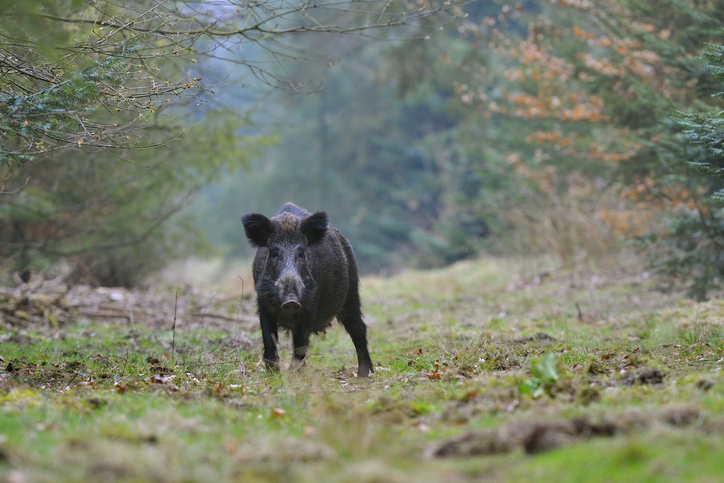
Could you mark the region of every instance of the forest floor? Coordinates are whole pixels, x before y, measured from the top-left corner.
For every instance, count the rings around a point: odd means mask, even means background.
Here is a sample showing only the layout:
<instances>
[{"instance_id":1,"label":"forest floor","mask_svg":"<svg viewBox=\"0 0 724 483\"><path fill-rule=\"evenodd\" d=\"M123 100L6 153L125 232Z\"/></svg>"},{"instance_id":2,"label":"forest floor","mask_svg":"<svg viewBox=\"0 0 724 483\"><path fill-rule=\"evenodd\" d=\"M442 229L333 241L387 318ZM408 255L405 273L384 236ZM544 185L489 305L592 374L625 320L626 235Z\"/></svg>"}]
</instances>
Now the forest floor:
<instances>
[{"instance_id":1,"label":"forest floor","mask_svg":"<svg viewBox=\"0 0 724 483\"><path fill-rule=\"evenodd\" d=\"M266 373L261 362L261 339L254 313L253 293L205 293L189 287L136 291L38 284L0 291L0 482L125 481L463 482L468 481L720 481L724 470L724 300L696 303L675 292L666 292L643 271L604 271L538 270L521 262L481 260L434 271L410 272L390 278L364 278L362 293L375 372L369 380L355 379L356 357L350 338L337 323L323 336L313 337L307 366L298 372ZM289 340L282 336L283 359L290 359Z\"/></svg>"}]
</instances>

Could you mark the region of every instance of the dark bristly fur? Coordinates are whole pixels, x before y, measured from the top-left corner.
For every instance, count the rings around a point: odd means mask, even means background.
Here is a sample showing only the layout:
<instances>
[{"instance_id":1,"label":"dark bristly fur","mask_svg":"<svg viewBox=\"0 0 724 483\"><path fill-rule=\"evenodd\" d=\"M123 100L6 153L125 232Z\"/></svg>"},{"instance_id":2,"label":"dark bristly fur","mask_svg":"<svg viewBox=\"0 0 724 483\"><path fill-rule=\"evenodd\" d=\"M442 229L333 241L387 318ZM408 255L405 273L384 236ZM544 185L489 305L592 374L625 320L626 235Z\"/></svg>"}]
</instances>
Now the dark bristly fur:
<instances>
[{"instance_id":1,"label":"dark bristly fur","mask_svg":"<svg viewBox=\"0 0 724 483\"><path fill-rule=\"evenodd\" d=\"M312 214L292 203L288 203L270 219L260 214L248 214L241 217L246 236L257 250L253 264L253 273L264 348L264 359L268 368L279 368L279 359L277 351L278 327L291 332L294 350L291 366L297 367L304 363L311 333L324 332L336 317L350 335L355 346L358 359L358 377L366 377L374 370L367 347L366 326L362 319L357 265L351 245L339 231L329 223L327 212L322 211Z\"/></svg>"}]
</instances>

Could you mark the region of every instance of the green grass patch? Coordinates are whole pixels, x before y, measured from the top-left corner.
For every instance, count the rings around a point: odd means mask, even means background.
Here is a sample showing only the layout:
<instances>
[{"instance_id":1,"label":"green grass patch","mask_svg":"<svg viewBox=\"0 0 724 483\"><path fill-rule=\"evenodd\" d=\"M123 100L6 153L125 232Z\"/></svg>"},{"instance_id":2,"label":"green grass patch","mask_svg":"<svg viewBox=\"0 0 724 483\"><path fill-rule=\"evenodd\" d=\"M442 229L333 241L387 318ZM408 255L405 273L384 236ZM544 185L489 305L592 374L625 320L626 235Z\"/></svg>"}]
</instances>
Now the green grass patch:
<instances>
[{"instance_id":1,"label":"green grass patch","mask_svg":"<svg viewBox=\"0 0 724 483\"><path fill-rule=\"evenodd\" d=\"M368 381L355 379L356 355L349 336L336 324L325 335L314 337L305 369L269 374L261 363L261 336L255 324L234 322L236 307L226 303L218 322L170 329L174 313L166 314L167 324L112 323L80 317L70 325L15 327L4 321L0 349L0 479L20 481L523 481L716 481L722 473L724 389L720 371L724 357L724 305L716 300L698 304L663 293L635 274L551 272L545 277L518 277L524 271L501 261L466 262L439 271L405 273L389 279L365 278L362 293L375 372ZM253 321L253 302L247 300L240 315ZM289 340L281 337L282 358L291 359Z\"/></svg>"}]
</instances>

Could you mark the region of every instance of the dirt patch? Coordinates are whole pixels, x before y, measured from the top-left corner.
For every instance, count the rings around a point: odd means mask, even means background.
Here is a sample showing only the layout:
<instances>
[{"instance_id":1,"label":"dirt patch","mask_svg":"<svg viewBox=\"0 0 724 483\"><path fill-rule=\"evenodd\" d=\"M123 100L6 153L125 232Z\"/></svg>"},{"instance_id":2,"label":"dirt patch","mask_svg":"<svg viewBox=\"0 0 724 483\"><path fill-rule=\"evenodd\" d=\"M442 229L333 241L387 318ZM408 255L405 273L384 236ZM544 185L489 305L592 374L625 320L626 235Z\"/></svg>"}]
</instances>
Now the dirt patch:
<instances>
[{"instance_id":1,"label":"dirt patch","mask_svg":"<svg viewBox=\"0 0 724 483\"><path fill-rule=\"evenodd\" d=\"M507 453L522 447L527 454L533 454L549 450L572 443L580 439L587 439L593 437L610 437L624 430L614 420L603 420L599 422L593 422L583 416L569 420L521 422L504 425L499 428L468 432L451 439L431 451L433 457L458 457L488 455L492 454Z\"/></svg>"},{"instance_id":2,"label":"dirt patch","mask_svg":"<svg viewBox=\"0 0 724 483\"><path fill-rule=\"evenodd\" d=\"M715 422L704 425L699 423L705 420L704 414L699 409L673 407L645 413L634 410L617 416L606 416L595 420L585 416L553 421L525 421L506 424L494 429L488 429L466 432L428 449L428 455L435 458L450 457L466 457L505 453L521 448L528 454L534 454L554 449L587 439L601 437L612 437L618 434L627 434L632 432L645 430L656 424L662 424L674 427L686 427L696 425L707 431L717 428L724 428L724 424Z\"/></svg>"},{"instance_id":3,"label":"dirt patch","mask_svg":"<svg viewBox=\"0 0 724 483\"><path fill-rule=\"evenodd\" d=\"M538 332L533 336L521 338L513 340L513 343L520 344L525 344L534 342L539 343L554 343L559 341L555 338L543 332Z\"/></svg>"},{"instance_id":4,"label":"dirt patch","mask_svg":"<svg viewBox=\"0 0 724 483\"><path fill-rule=\"evenodd\" d=\"M701 377L696 383L696 387L697 387L703 391L707 391L714 387L717 383L716 379L714 379L710 377Z\"/></svg>"},{"instance_id":5,"label":"dirt patch","mask_svg":"<svg viewBox=\"0 0 724 483\"><path fill-rule=\"evenodd\" d=\"M666 375L657 369L649 368L643 368L628 372L623 376L622 381L625 385L633 386L634 385L650 385L661 384Z\"/></svg>"},{"instance_id":6,"label":"dirt patch","mask_svg":"<svg viewBox=\"0 0 724 483\"><path fill-rule=\"evenodd\" d=\"M589 386L583 388L576 394L576 398L579 402L585 406L589 405L593 403L601 400L601 394L599 389L595 387Z\"/></svg>"},{"instance_id":7,"label":"dirt patch","mask_svg":"<svg viewBox=\"0 0 724 483\"><path fill-rule=\"evenodd\" d=\"M657 419L667 424L677 427L684 427L703 421L704 415L702 412L691 408L683 407L675 407L671 408L665 408L657 412Z\"/></svg>"},{"instance_id":8,"label":"dirt patch","mask_svg":"<svg viewBox=\"0 0 724 483\"><path fill-rule=\"evenodd\" d=\"M32 338L24 334L20 334L16 333L17 334L12 334L5 340L8 342L18 346L25 346L30 345L34 342Z\"/></svg>"},{"instance_id":9,"label":"dirt patch","mask_svg":"<svg viewBox=\"0 0 724 483\"><path fill-rule=\"evenodd\" d=\"M290 438L281 441L275 442L265 440L257 441L251 444L241 446L236 452L235 458L238 463L244 464L264 462L277 464L293 462L313 462L332 458L336 453L334 450L325 444L317 443L304 439L296 439Z\"/></svg>"},{"instance_id":10,"label":"dirt patch","mask_svg":"<svg viewBox=\"0 0 724 483\"><path fill-rule=\"evenodd\" d=\"M610 370L602 365L597 361L593 360L588 365L586 369L586 373L590 375L598 375L605 374L610 371Z\"/></svg>"},{"instance_id":11,"label":"dirt patch","mask_svg":"<svg viewBox=\"0 0 724 483\"><path fill-rule=\"evenodd\" d=\"M526 435L524 428L516 425L509 425L500 428L466 432L447 441L432 449L431 455L435 457L455 457L476 456L507 453L512 451L521 444Z\"/></svg>"},{"instance_id":12,"label":"dirt patch","mask_svg":"<svg viewBox=\"0 0 724 483\"><path fill-rule=\"evenodd\" d=\"M543 422L535 424L522 441L522 445L527 454L533 454L553 449L573 442L579 439L587 439L593 437L611 437L622 430L615 421L607 420L599 422L592 422L582 417L560 422Z\"/></svg>"}]
</instances>

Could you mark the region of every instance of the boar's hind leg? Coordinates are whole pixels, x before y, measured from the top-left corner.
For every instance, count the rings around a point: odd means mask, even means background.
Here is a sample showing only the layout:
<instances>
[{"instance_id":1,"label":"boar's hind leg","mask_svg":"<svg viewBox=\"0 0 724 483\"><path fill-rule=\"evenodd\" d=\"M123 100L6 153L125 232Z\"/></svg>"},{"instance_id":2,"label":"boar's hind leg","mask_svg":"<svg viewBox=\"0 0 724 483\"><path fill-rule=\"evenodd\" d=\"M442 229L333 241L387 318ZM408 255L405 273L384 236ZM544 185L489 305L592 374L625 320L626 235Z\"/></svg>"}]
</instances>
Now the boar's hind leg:
<instances>
[{"instance_id":1,"label":"boar's hind leg","mask_svg":"<svg viewBox=\"0 0 724 483\"><path fill-rule=\"evenodd\" d=\"M368 377L370 372L374 372L373 365L368 350L366 332L366 326L362 319L359 297L357 293L351 291L343 308L337 316L338 320L345 328L351 337L356 349L358 360L358 378Z\"/></svg>"},{"instance_id":2,"label":"boar's hind leg","mask_svg":"<svg viewBox=\"0 0 724 483\"><path fill-rule=\"evenodd\" d=\"M264 359L265 365L268 369L273 370L279 369L279 358L277 350L278 333L276 323L266 316L260 315L260 322L264 348Z\"/></svg>"},{"instance_id":3,"label":"boar's hind leg","mask_svg":"<svg viewBox=\"0 0 724 483\"><path fill-rule=\"evenodd\" d=\"M310 335L301 330L292 330L293 350L293 355L290 367L292 369L301 368L305 363L305 358L306 358Z\"/></svg>"}]
</instances>

